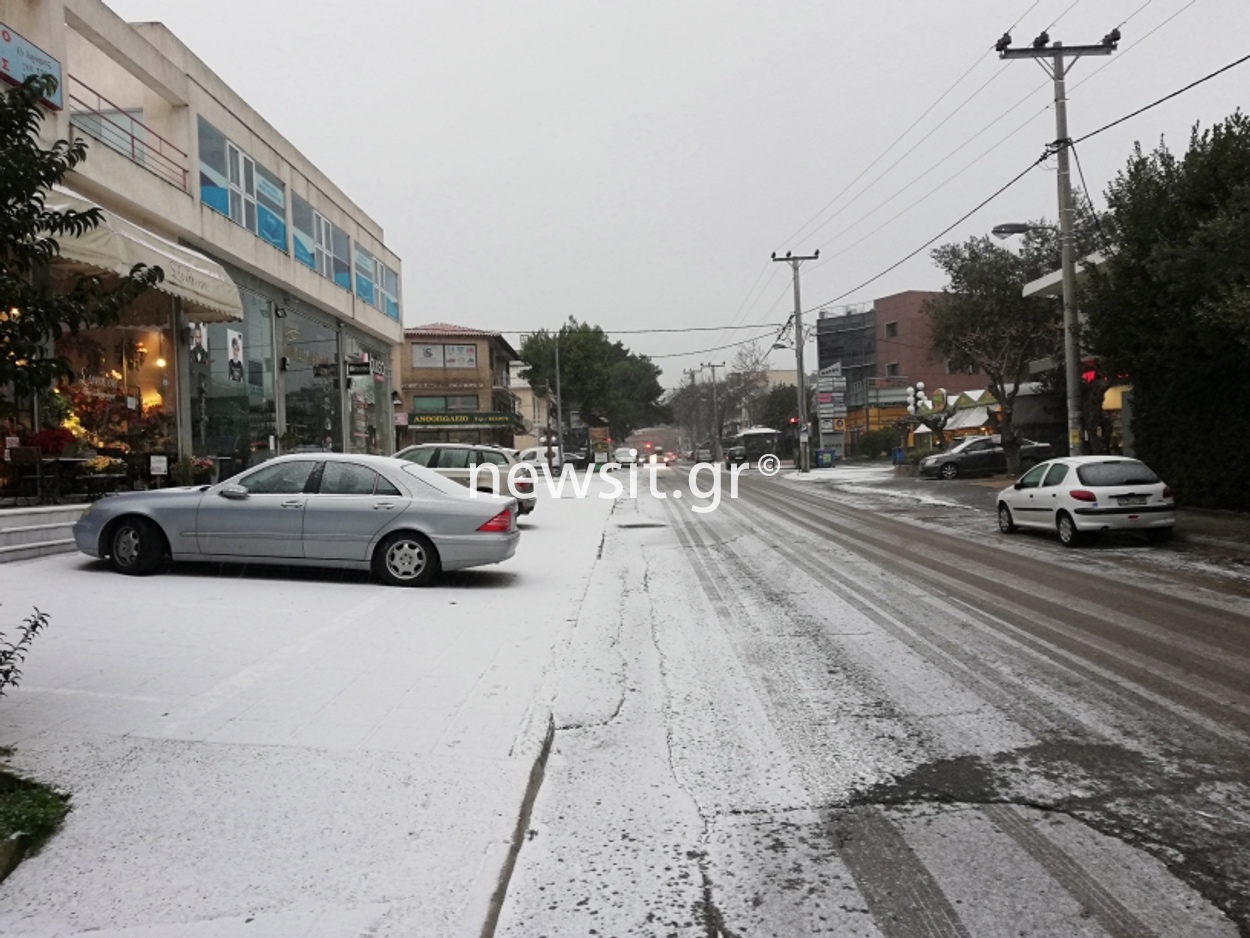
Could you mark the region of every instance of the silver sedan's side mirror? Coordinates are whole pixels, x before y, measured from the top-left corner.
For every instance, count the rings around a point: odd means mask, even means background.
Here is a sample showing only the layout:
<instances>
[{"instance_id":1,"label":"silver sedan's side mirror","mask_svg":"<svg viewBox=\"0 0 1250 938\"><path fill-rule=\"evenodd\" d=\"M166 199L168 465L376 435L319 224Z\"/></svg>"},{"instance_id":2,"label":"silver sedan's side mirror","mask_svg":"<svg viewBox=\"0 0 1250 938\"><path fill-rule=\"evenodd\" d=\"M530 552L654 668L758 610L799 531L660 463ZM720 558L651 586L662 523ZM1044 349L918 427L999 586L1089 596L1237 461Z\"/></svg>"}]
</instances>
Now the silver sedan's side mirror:
<instances>
[{"instance_id":1,"label":"silver sedan's side mirror","mask_svg":"<svg viewBox=\"0 0 1250 938\"><path fill-rule=\"evenodd\" d=\"M219 495L224 498L236 500L248 499L250 493L244 486L236 484L228 484L219 489Z\"/></svg>"}]
</instances>

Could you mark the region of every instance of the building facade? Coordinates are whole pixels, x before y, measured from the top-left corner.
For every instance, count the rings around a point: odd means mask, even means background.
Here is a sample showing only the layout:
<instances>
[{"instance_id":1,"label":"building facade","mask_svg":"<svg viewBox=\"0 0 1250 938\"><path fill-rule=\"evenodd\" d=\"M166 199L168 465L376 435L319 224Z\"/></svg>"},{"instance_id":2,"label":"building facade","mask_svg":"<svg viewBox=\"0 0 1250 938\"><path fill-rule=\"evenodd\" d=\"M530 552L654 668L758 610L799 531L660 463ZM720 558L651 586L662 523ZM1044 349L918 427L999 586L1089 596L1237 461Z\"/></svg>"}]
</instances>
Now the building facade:
<instances>
[{"instance_id":1,"label":"building facade","mask_svg":"<svg viewBox=\"0 0 1250 938\"><path fill-rule=\"evenodd\" d=\"M520 356L501 334L445 323L435 323L404 330L404 344L396 351L396 371L400 377L395 419L397 441L403 445L426 442L452 442L481 443L513 447L517 433L526 432L511 386L511 366Z\"/></svg>"},{"instance_id":2,"label":"building facade","mask_svg":"<svg viewBox=\"0 0 1250 938\"><path fill-rule=\"evenodd\" d=\"M63 239L53 281L81 272L124 274L135 261L162 267L166 280L127 309L118 325L64 337L55 349L72 362L76 379L53 396L30 402L23 418L33 429L56 421L70 429L83 447L126 458L134 484L143 485L148 456L191 456L214 463L216 476L226 476L279 453L299 451L391 452L391 350L403 340L400 260L384 244L382 229L160 23L127 24L98 0L2 1L0 15L6 33L45 56L40 68L56 75L61 86L40 132L44 143L77 136L88 142L88 157L49 195L49 206L70 208L101 207L106 224L78 239Z\"/></svg>"},{"instance_id":3,"label":"building facade","mask_svg":"<svg viewBox=\"0 0 1250 938\"><path fill-rule=\"evenodd\" d=\"M514 446L519 449L546 445L549 436L553 440L557 438L558 418L554 395L550 388L543 393L536 392L526 379L520 377L520 372L527 368L524 362L513 362L510 375L510 388L515 401L515 406L522 428L514 437Z\"/></svg>"},{"instance_id":4,"label":"building facade","mask_svg":"<svg viewBox=\"0 0 1250 938\"><path fill-rule=\"evenodd\" d=\"M906 291L866 303L835 310L821 310L817 325L817 353L821 370L840 363L847 382L845 430L849 446L865 432L891 427L907 416L906 388L922 381L929 392L942 387L953 394L984 387L984 376L951 370L946 364L932 361L931 337L922 306L927 299L940 295L929 291Z\"/></svg>"}]
</instances>

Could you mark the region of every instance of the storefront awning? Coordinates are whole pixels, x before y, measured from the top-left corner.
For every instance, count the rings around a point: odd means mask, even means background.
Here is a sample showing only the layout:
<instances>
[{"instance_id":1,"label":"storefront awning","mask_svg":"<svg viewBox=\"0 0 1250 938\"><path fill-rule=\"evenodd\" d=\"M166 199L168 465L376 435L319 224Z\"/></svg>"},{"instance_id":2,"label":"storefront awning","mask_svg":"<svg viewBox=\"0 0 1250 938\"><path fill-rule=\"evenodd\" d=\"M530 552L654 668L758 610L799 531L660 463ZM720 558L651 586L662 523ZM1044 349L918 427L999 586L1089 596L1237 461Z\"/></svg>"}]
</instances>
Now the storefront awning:
<instances>
[{"instance_id":1,"label":"storefront awning","mask_svg":"<svg viewBox=\"0 0 1250 938\"><path fill-rule=\"evenodd\" d=\"M203 322L241 321L244 317L238 288L219 264L190 249L169 241L104 209L103 220L99 226L78 236L62 236L57 238L61 256L97 269L125 275L138 263L161 267L165 278L155 288L178 297L197 308L193 318ZM100 206L83 196L61 186L54 186L45 199L45 207L55 211L83 211Z\"/></svg>"}]
</instances>

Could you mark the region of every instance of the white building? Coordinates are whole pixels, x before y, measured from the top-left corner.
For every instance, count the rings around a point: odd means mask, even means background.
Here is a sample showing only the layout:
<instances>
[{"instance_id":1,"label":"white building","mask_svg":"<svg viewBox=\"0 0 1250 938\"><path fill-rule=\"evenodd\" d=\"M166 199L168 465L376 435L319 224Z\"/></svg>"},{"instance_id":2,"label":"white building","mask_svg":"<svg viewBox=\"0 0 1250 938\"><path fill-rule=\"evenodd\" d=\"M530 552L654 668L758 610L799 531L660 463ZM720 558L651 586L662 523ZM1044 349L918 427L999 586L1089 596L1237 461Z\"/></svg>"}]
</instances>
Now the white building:
<instances>
[{"instance_id":1,"label":"white building","mask_svg":"<svg viewBox=\"0 0 1250 938\"><path fill-rule=\"evenodd\" d=\"M73 361L77 380L26 420L46 423L64 416L85 442L101 451L124 454L137 477L148 454L210 456L225 474L279 453L303 450L388 452L392 444L390 352L403 339L399 259L384 245L382 229L160 23L126 24L99 0L0 0L7 79L20 81L23 69L53 72L61 86L41 132L45 142L79 135L89 143L87 160L68 175L50 203L104 208L107 225L80 239L63 239L53 280L81 270L125 272L134 261L162 266L166 281L129 308L118 327L94 330L58 343L57 351Z\"/></svg>"}]
</instances>

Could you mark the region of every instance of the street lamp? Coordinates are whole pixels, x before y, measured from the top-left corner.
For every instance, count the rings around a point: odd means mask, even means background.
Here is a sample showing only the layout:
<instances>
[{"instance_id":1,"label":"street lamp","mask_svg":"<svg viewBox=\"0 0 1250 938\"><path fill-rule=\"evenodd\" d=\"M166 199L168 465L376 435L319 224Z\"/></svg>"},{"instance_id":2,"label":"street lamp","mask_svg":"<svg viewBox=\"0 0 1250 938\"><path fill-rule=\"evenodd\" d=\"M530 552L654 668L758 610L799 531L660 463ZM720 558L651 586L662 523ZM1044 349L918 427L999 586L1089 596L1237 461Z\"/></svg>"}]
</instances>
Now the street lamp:
<instances>
[{"instance_id":1,"label":"street lamp","mask_svg":"<svg viewBox=\"0 0 1250 938\"><path fill-rule=\"evenodd\" d=\"M1035 230L1060 230L1061 255L1064 351L1067 418L1070 455L1082 455L1082 432L1083 426L1080 387L1080 357L1076 339L1077 325L1077 314L1075 300L1075 256L1072 246L1072 236L1070 225L1057 229L1053 226L1032 225L1025 223L1003 223L992 228L992 234L1001 239Z\"/></svg>"}]
</instances>

